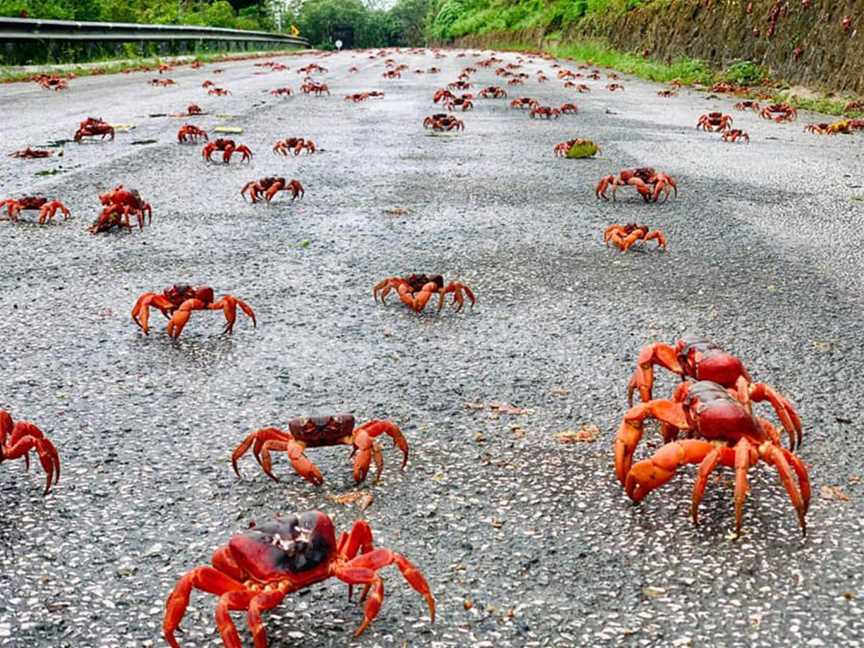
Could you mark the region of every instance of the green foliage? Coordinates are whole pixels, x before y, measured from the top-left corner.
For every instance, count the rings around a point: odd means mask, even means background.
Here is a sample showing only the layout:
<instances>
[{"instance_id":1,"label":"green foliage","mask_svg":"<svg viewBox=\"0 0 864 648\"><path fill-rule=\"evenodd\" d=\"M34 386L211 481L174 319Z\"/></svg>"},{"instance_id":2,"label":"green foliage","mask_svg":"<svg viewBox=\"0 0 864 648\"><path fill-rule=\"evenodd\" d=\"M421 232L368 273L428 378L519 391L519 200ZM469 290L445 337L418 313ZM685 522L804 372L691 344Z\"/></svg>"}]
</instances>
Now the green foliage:
<instances>
[{"instance_id":1,"label":"green foliage","mask_svg":"<svg viewBox=\"0 0 864 648\"><path fill-rule=\"evenodd\" d=\"M745 86L756 85L764 81L767 76L766 71L761 67L750 61L743 61L731 65L725 72L723 76L724 80L735 84Z\"/></svg>"},{"instance_id":2,"label":"green foliage","mask_svg":"<svg viewBox=\"0 0 864 648\"><path fill-rule=\"evenodd\" d=\"M571 159L582 159L584 158L593 157L599 150L597 146L593 141L586 140L582 142L574 144L566 153L566 158Z\"/></svg>"},{"instance_id":3,"label":"green foliage","mask_svg":"<svg viewBox=\"0 0 864 648\"><path fill-rule=\"evenodd\" d=\"M547 34L577 22L585 16L596 15L621 14L648 4L652 0L438 0L427 19L427 36L434 40L448 40L469 34L518 30L526 28L543 28Z\"/></svg>"},{"instance_id":4,"label":"green foliage","mask_svg":"<svg viewBox=\"0 0 864 648\"><path fill-rule=\"evenodd\" d=\"M0 0L0 16L20 16L25 14L31 18L118 22L131 22L161 24L183 24L260 30L271 29L270 19L261 8L265 5L263 1L242 9L240 17L228 0L137 0L133 2L126 0Z\"/></svg>"}]
</instances>

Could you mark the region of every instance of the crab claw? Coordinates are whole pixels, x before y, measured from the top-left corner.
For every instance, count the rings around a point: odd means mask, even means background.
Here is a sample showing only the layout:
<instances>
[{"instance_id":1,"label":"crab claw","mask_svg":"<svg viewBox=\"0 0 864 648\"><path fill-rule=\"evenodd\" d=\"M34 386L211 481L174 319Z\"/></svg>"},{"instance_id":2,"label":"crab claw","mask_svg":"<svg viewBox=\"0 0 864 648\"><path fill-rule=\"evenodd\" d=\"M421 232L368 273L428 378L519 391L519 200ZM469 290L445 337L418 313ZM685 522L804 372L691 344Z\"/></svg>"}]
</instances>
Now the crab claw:
<instances>
[{"instance_id":1,"label":"crab claw","mask_svg":"<svg viewBox=\"0 0 864 648\"><path fill-rule=\"evenodd\" d=\"M362 482L366 477L371 461L375 459L377 471L375 481L377 483L383 470L383 461L380 448L373 439L384 432L393 438L394 444L403 452L403 461L400 470L404 470L407 464L409 453L408 443L398 426L389 421L381 420L372 420L354 429L354 445L356 453L354 461L354 478L356 482Z\"/></svg>"}]
</instances>

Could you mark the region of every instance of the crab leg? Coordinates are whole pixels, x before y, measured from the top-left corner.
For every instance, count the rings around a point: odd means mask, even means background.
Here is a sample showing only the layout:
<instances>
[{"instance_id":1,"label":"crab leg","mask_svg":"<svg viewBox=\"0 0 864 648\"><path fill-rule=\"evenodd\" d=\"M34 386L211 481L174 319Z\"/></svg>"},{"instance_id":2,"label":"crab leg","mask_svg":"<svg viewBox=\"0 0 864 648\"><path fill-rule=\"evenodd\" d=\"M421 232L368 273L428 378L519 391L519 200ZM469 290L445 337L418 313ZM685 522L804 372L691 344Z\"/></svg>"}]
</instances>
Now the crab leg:
<instances>
[{"instance_id":1,"label":"crab leg","mask_svg":"<svg viewBox=\"0 0 864 648\"><path fill-rule=\"evenodd\" d=\"M337 552L344 560L349 561L357 556L358 553L363 554L369 553L374 549L372 531L368 524L364 521L360 520L355 522L350 532L341 534L337 547ZM351 600L353 592L353 584L349 584L348 599ZM361 600L365 599L369 589L367 584L361 596Z\"/></svg>"},{"instance_id":2,"label":"crab leg","mask_svg":"<svg viewBox=\"0 0 864 648\"><path fill-rule=\"evenodd\" d=\"M138 299L133 307L131 314L133 321L142 329L145 334L149 333L148 323L149 321L149 307L152 306L158 309L166 318L170 318L174 306L166 297L150 292L141 295Z\"/></svg>"},{"instance_id":3,"label":"crab leg","mask_svg":"<svg viewBox=\"0 0 864 648\"><path fill-rule=\"evenodd\" d=\"M248 626L253 637L255 648L268 648L268 643L266 631L261 615L263 611L269 610L279 605L286 595L280 589L268 592L260 593L253 597L249 603L247 615Z\"/></svg>"},{"instance_id":4,"label":"crab leg","mask_svg":"<svg viewBox=\"0 0 864 648\"><path fill-rule=\"evenodd\" d=\"M384 595L383 582L376 571L392 564L396 565L410 586L424 597L429 608L431 620L434 624L435 614L435 600L423 575L406 557L386 549L375 549L335 568L334 575L350 585L357 584L371 584L371 593L366 603L363 622L354 634L355 638L361 635L379 612Z\"/></svg>"},{"instance_id":5,"label":"crab leg","mask_svg":"<svg viewBox=\"0 0 864 648\"><path fill-rule=\"evenodd\" d=\"M667 241L665 235L659 230L654 230L646 235L644 239L645 243L656 239L658 243L658 248L666 251L667 245Z\"/></svg>"},{"instance_id":6,"label":"crab leg","mask_svg":"<svg viewBox=\"0 0 864 648\"><path fill-rule=\"evenodd\" d=\"M714 447L711 443L703 440L690 439L673 442L663 445L651 458L635 463L626 475L625 488L628 495L634 502L639 502L651 492L669 481L675 476L677 468L682 465L701 463Z\"/></svg>"},{"instance_id":7,"label":"crab leg","mask_svg":"<svg viewBox=\"0 0 864 648\"><path fill-rule=\"evenodd\" d=\"M748 439L743 438L738 441L735 447L735 453L734 464L736 476L735 481L734 495L736 527L736 534L740 534L742 524L744 503L747 494L749 490L748 475L749 468L758 461L758 455Z\"/></svg>"},{"instance_id":8,"label":"crab leg","mask_svg":"<svg viewBox=\"0 0 864 648\"><path fill-rule=\"evenodd\" d=\"M632 405L634 391L638 390L643 401L650 401L652 397L653 377L653 365L658 364L683 377L684 369L679 363L676 351L672 346L662 343L654 343L643 348L639 353L637 360L637 367L628 384L628 404Z\"/></svg>"},{"instance_id":9,"label":"crab leg","mask_svg":"<svg viewBox=\"0 0 864 648\"><path fill-rule=\"evenodd\" d=\"M163 621L163 636L171 648L180 648L179 644L174 637L174 633L178 628L188 606L192 589L202 590L219 596L231 592L242 592L244 588L243 584L233 579L214 568L209 566L194 569L183 576L169 596L166 602L166 611ZM235 629L236 643L230 645L220 625L220 630L226 645L242 648ZM229 616L228 623L234 628ZM217 623L219 622L217 610Z\"/></svg>"},{"instance_id":10,"label":"crab leg","mask_svg":"<svg viewBox=\"0 0 864 648\"><path fill-rule=\"evenodd\" d=\"M784 428L790 437L790 450L794 451L800 447L802 440L802 423L797 413L791 403L767 384L761 383L750 384L747 393L750 400L758 402L768 400L773 407Z\"/></svg>"},{"instance_id":11,"label":"crab leg","mask_svg":"<svg viewBox=\"0 0 864 648\"><path fill-rule=\"evenodd\" d=\"M241 477L238 466L238 461L248 450L254 444L253 453L257 462L262 465L260 454L265 441L274 440L289 441L293 439L290 433L285 432L274 427L270 427L257 430L249 434L238 446L232 453L232 465L237 476Z\"/></svg>"},{"instance_id":12,"label":"crab leg","mask_svg":"<svg viewBox=\"0 0 864 648\"><path fill-rule=\"evenodd\" d=\"M403 452L403 461L400 469L404 470L408 460L409 449L407 441L398 426L389 421L381 420L371 420L355 429L353 443L357 452L354 462L354 475L355 481L360 482L365 479L372 459L374 455L374 438L385 432L393 439L394 445ZM383 468L383 459L379 465L379 458L374 459L379 468L376 477L376 484Z\"/></svg>"},{"instance_id":13,"label":"crab leg","mask_svg":"<svg viewBox=\"0 0 864 648\"><path fill-rule=\"evenodd\" d=\"M289 441L269 440L264 443L261 450L261 463L264 472L275 481L279 480L272 472L272 464L269 451L286 451L296 472L306 480L317 486L323 483L324 479L318 467L308 459L304 453L306 446L301 442L293 439Z\"/></svg>"},{"instance_id":14,"label":"crab leg","mask_svg":"<svg viewBox=\"0 0 864 648\"><path fill-rule=\"evenodd\" d=\"M438 308L439 314L444 305L446 293L454 292L454 302L456 305L456 312L460 311L464 305L463 292L467 295L471 302L471 307L475 306L476 300L474 294L469 287L457 282L450 282L445 288L441 289Z\"/></svg>"},{"instance_id":15,"label":"crab leg","mask_svg":"<svg viewBox=\"0 0 864 648\"><path fill-rule=\"evenodd\" d=\"M247 610L255 594L244 590L245 591L232 591L222 594L217 605L215 614L216 624L222 638L225 648L243 648L239 634L230 614L230 610ZM256 648L260 648L260 644L256 641Z\"/></svg>"},{"instance_id":16,"label":"crab leg","mask_svg":"<svg viewBox=\"0 0 864 648\"><path fill-rule=\"evenodd\" d=\"M685 412L681 403L665 400L654 400L637 405L628 410L620 426L614 443L616 475L623 486L627 480L627 476L631 469L633 455L636 447L641 439L643 432L645 419L651 417L671 425L680 430L690 429Z\"/></svg>"},{"instance_id":17,"label":"crab leg","mask_svg":"<svg viewBox=\"0 0 864 648\"><path fill-rule=\"evenodd\" d=\"M257 322L254 312L248 304L241 300L230 295L225 295L218 301L212 303L207 308L211 310L223 310L226 320L226 325L223 333L228 334L232 333L236 319L237 305L253 322L253 327L257 327Z\"/></svg>"},{"instance_id":18,"label":"crab leg","mask_svg":"<svg viewBox=\"0 0 864 648\"><path fill-rule=\"evenodd\" d=\"M26 435L16 441L10 443L9 447L5 448L3 452L4 459L10 460L24 457L29 470L29 451L35 449L39 457L42 466L46 474L46 483L44 494L47 495L51 488L59 479L60 462L56 450L51 442L43 438Z\"/></svg>"},{"instance_id":19,"label":"crab leg","mask_svg":"<svg viewBox=\"0 0 864 648\"><path fill-rule=\"evenodd\" d=\"M716 447L708 453L700 464L693 490L691 504L691 516L695 525L698 525L698 510L702 500L709 476L716 468L720 464L730 466L734 466L734 452L730 449L726 447Z\"/></svg>"},{"instance_id":20,"label":"crab leg","mask_svg":"<svg viewBox=\"0 0 864 648\"><path fill-rule=\"evenodd\" d=\"M195 298L190 298L183 302L173 313L168 323L167 328L168 335L173 338L178 338L191 316L191 311L204 309L208 307L202 300Z\"/></svg>"},{"instance_id":21,"label":"crab leg","mask_svg":"<svg viewBox=\"0 0 864 648\"><path fill-rule=\"evenodd\" d=\"M782 448L771 445L762 457L776 468L781 481L786 489L790 499L797 512L799 522L803 534L806 535L806 521L805 517L809 504L809 479L804 479L801 490L807 493L806 503L798 488L793 481L790 466ZM803 469L803 465L798 465L795 470L800 479ZM790 453L789 457L795 457ZM796 462L800 464L800 459Z\"/></svg>"}]
</instances>

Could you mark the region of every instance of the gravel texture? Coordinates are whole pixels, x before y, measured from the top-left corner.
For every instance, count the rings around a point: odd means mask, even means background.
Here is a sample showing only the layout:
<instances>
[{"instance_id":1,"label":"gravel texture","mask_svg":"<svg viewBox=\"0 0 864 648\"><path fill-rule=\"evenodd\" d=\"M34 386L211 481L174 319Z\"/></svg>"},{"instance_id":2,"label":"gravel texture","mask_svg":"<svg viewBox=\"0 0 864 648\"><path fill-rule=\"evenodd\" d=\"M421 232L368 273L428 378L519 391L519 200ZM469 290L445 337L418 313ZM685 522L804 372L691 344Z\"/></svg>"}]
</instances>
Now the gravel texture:
<instances>
[{"instance_id":1,"label":"gravel texture","mask_svg":"<svg viewBox=\"0 0 864 648\"><path fill-rule=\"evenodd\" d=\"M174 70L175 87L151 87L152 73L74 79L67 92L49 93L32 84L1 85L3 153L69 137L88 114L137 127L109 142L65 146L63 158L29 161L0 158L1 197L38 192L64 200L74 217L47 227L0 222L3 263L0 279L0 406L41 426L60 448L64 472L54 493L41 497L41 473L7 461L0 469L0 646L160 646L163 602L177 578L251 521L279 512L323 509L344 529L365 514L379 543L406 554L423 569L438 600L440 618L431 626L422 601L391 568L385 574L388 596L377 620L356 646L864 646L861 391L862 230L864 215L861 136L824 138L801 132L817 114L783 126L735 111L735 126L750 131L751 145L732 145L694 129L699 113L732 109L733 100L683 90L676 99L656 97L657 86L624 77L624 92L608 93L605 78L583 96L563 89L548 61L525 63L532 79L511 93L580 105L580 114L540 123L502 101L478 99L463 134L430 135L420 121L436 111L430 96L476 58L397 53L410 67L400 80L385 80L383 59L348 52L322 60L310 54L282 59L292 70L265 74L250 61ZM710 482L698 529L689 520L690 471L633 507L612 475L612 437L625 409L625 385L640 346L655 340L672 341L687 331L707 335L744 358L753 375L787 393L801 412L814 495L804 540L783 489L764 464L753 472L742 537L734 540L730 472ZM328 481L318 489L304 482L278 457L279 484L268 480L247 456L238 481L227 456L248 431L302 414L337 412L391 419L404 428L413 456L405 473L388 441L385 472L366 513L327 498L354 490L345 447L309 451ZM178 342L168 340L161 316L147 338L129 320L136 295L180 282L206 283L249 301L260 319L257 330L241 315L233 337L220 337L220 314L196 313ZM335 579L289 597L265 619L272 646L345 646L363 614ZM372 302L371 286L384 277L415 272L436 272L470 284L480 299L472 312L413 315L394 300L385 308ZM181 119L147 115L181 110L194 100L211 114L188 121L202 126L235 125L256 155L250 165L206 165L198 147L175 143ZM136 188L154 207L153 225L142 232L90 236L85 229L98 213L98 194L119 183ZM595 200L592 189L600 176L637 165L653 165L678 179L680 197L650 206L625 189L616 205ZM620 252L602 246L602 231L610 223L636 221L665 230L670 252ZM270 174L300 179L307 191L304 200L251 205L238 196L243 183ZM196 593L184 621L183 646L220 646L213 619L216 597ZM301 83L295 69L314 60L324 63L332 96L275 98L267 90ZM556 160L552 145L574 137L591 137L603 151L593 160ZM277 137L312 137L321 153L289 160L269 154ZM555 434L589 424L600 427L596 442L560 444ZM341 95L382 88L387 96L354 106ZM200 84L207 77L233 92L228 98L208 97ZM487 407L498 400L527 409L526 415L496 414ZM476 88L501 82L491 69L479 69ZM554 78L541 86L532 78L538 68ZM661 374L658 394L675 383ZM413 74L436 64L442 74ZM658 446L653 431L641 451Z\"/></svg>"}]
</instances>

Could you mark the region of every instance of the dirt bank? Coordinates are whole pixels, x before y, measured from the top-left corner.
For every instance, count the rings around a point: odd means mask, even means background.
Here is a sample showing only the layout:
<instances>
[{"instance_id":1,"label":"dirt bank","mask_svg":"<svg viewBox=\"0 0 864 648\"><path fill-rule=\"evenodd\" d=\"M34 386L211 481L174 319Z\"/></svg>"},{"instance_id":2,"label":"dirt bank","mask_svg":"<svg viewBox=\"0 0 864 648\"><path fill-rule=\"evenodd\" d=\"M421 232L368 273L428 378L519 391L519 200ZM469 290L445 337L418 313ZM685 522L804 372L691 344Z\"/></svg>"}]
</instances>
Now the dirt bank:
<instances>
[{"instance_id":1,"label":"dirt bank","mask_svg":"<svg viewBox=\"0 0 864 648\"><path fill-rule=\"evenodd\" d=\"M749 60L765 66L773 77L823 90L864 93L864 0L815 0L805 3L800 0L766 0L718 2L714 0L663 0L622 14L589 17L564 30L551 33L538 29L507 33L493 33L467 37L459 41L459 45L490 46L495 43L519 41L539 47L553 43L565 43L589 38L602 40L621 50L643 53L662 60L685 56L704 60L720 68L741 60ZM844 26L844 18L852 17L848 28Z\"/></svg>"}]
</instances>

